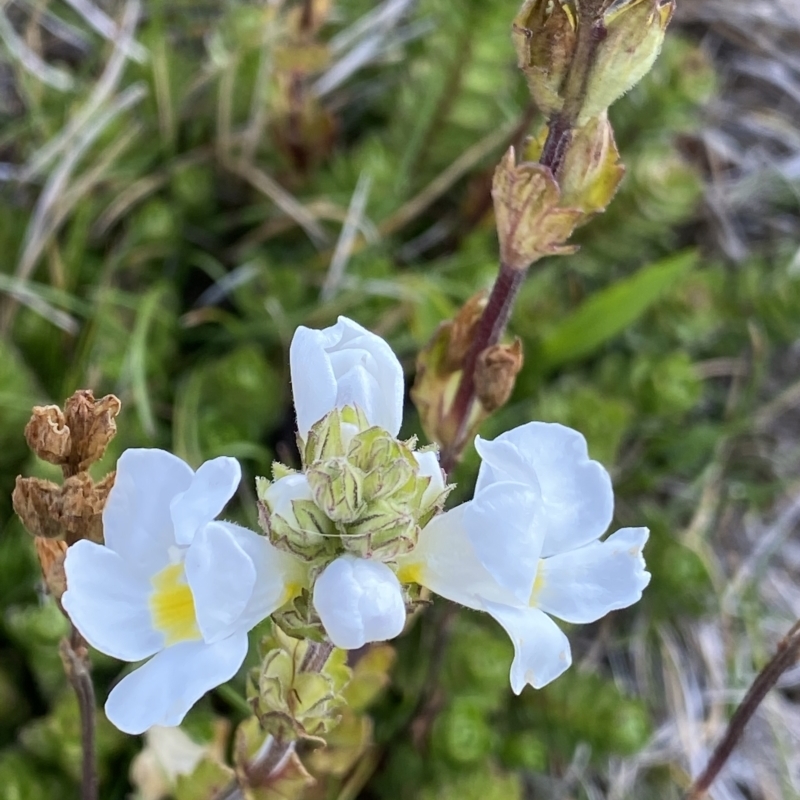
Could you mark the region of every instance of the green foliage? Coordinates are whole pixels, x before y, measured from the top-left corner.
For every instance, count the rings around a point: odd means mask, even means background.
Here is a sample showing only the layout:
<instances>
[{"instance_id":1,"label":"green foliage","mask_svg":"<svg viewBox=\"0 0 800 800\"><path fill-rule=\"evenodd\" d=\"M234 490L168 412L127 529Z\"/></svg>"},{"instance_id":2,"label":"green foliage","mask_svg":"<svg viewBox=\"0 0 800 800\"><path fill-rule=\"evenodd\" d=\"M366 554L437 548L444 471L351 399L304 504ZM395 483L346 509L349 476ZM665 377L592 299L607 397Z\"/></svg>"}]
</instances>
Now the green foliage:
<instances>
[{"instance_id":1,"label":"green foliage","mask_svg":"<svg viewBox=\"0 0 800 800\"><path fill-rule=\"evenodd\" d=\"M651 732L651 722L643 700L622 694L612 681L595 674L582 672L576 669L568 672L559 680L549 685L539 692L526 694L515 711L530 728L541 730L551 758L569 758L579 742L585 742L591 747L593 756L599 759L609 754L629 754L637 752L646 742Z\"/></svg>"},{"instance_id":2,"label":"green foliage","mask_svg":"<svg viewBox=\"0 0 800 800\"><path fill-rule=\"evenodd\" d=\"M638 270L634 275L594 294L544 338L541 347L540 356L543 367L552 369L570 361L589 356L602 345L629 328L656 302L673 289L697 261L696 253L688 252L671 257Z\"/></svg>"}]
</instances>

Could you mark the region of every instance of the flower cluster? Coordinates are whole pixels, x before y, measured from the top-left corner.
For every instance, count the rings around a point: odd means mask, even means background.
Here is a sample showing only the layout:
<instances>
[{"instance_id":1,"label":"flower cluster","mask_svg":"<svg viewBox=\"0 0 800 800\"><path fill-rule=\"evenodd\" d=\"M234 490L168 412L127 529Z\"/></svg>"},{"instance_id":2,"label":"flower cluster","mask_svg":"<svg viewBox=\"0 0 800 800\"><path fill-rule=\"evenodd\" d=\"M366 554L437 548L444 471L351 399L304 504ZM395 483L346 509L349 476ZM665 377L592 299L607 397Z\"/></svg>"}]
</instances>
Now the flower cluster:
<instances>
[{"instance_id":1,"label":"flower cluster","mask_svg":"<svg viewBox=\"0 0 800 800\"><path fill-rule=\"evenodd\" d=\"M62 605L87 641L99 650L126 661L150 659L115 686L105 707L110 720L123 730L138 734L153 725L177 725L194 702L211 688L233 677L245 659L248 630L272 614L290 634L327 638L339 648L350 649L396 637L405 626L407 611L422 587L465 606L489 613L505 628L515 645L510 684L518 694L526 684L541 688L571 665L569 641L551 617L575 623L590 622L637 601L649 580L642 555L647 529L623 529L600 541L612 518L613 494L607 471L589 457L582 435L558 424L528 423L491 441L475 441L482 460L474 499L443 513L448 490L434 450L399 439L404 388L401 365L385 341L344 317L336 325L321 331L299 328L291 345L290 360L302 469L297 471L276 463L272 481L258 480L260 518L266 537L216 518L239 485L241 468L233 458L216 458L194 472L178 458L159 450L127 450L119 460L116 480L103 514L104 545L84 540L70 548L66 560L67 587Z\"/></svg>"}]
</instances>

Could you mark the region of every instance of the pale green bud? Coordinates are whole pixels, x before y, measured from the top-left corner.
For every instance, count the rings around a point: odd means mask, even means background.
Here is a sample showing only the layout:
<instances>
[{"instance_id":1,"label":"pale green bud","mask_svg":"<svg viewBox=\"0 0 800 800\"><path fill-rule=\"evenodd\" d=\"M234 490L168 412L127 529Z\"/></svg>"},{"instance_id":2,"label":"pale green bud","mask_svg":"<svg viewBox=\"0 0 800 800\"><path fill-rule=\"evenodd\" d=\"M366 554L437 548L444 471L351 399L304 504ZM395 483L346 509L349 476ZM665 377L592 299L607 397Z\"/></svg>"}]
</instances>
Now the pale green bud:
<instances>
[{"instance_id":1,"label":"pale green bud","mask_svg":"<svg viewBox=\"0 0 800 800\"><path fill-rule=\"evenodd\" d=\"M263 729L280 739L310 739L325 742L317 738L335 726L339 718L338 711L345 702L341 692L351 679L352 672L346 665L346 652L335 649L321 671L303 671L303 665L310 642L287 636L278 626L273 626L272 636L262 643L263 657L261 665L250 673L248 684L248 696Z\"/></svg>"},{"instance_id":2,"label":"pale green bud","mask_svg":"<svg viewBox=\"0 0 800 800\"><path fill-rule=\"evenodd\" d=\"M532 95L543 114L551 120L563 110L572 70L586 75L586 83L572 84L581 86L580 111L573 122L581 126L604 111L620 97L638 83L651 68L662 46L666 29L675 8L675 0L625 0L613 3L608 0L525 0L514 22L512 34L518 57L518 65L525 75ZM579 33L581 26L590 30L596 44L589 48L580 48Z\"/></svg>"},{"instance_id":3,"label":"pale green bud","mask_svg":"<svg viewBox=\"0 0 800 800\"><path fill-rule=\"evenodd\" d=\"M353 437L348 453L348 460L356 465L365 473L364 492L367 499L372 500L397 494L405 489L406 493L413 493L413 479L417 470L417 464L410 449L382 429L373 427Z\"/></svg>"},{"instance_id":4,"label":"pale green bud","mask_svg":"<svg viewBox=\"0 0 800 800\"><path fill-rule=\"evenodd\" d=\"M651 69L662 47L667 26L675 9L675 0L630 0L615 5L602 17L607 35L599 46L586 89L586 96L578 122L582 126L591 118L600 114L641 80Z\"/></svg>"},{"instance_id":5,"label":"pale green bud","mask_svg":"<svg viewBox=\"0 0 800 800\"><path fill-rule=\"evenodd\" d=\"M304 465L309 466L326 459L345 455L354 436L368 428L369 424L362 410L356 407L348 406L340 409L336 408L314 425L310 430L305 445L300 439L298 443Z\"/></svg>"},{"instance_id":6,"label":"pale green bud","mask_svg":"<svg viewBox=\"0 0 800 800\"><path fill-rule=\"evenodd\" d=\"M315 502L332 521L340 523L354 522L359 516L364 506L364 473L353 465L344 457L330 459L308 469L306 474Z\"/></svg>"},{"instance_id":7,"label":"pale green bud","mask_svg":"<svg viewBox=\"0 0 800 800\"><path fill-rule=\"evenodd\" d=\"M342 537L342 542L346 551L363 558L377 558L387 560L411 551L416 544L419 531L415 516L411 510L385 500L379 500L369 505L357 522L347 526L347 532Z\"/></svg>"}]
</instances>

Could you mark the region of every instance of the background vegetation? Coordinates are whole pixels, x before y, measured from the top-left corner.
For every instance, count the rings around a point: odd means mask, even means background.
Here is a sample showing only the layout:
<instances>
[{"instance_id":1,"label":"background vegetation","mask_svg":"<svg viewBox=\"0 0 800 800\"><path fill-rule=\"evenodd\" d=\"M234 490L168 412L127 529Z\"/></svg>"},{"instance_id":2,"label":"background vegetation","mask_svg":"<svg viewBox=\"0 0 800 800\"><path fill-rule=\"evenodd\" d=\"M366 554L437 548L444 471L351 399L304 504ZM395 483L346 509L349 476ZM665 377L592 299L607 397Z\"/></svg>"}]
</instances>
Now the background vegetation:
<instances>
[{"instance_id":1,"label":"background vegetation","mask_svg":"<svg viewBox=\"0 0 800 800\"><path fill-rule=\"evenodd\" d=\"M11 513L10 494L16 474L50 474L28 455L22 433L33 403L60 402L77 387L115 393L124 401L118 436L103 465L109 468L125 446L169 448L195 465L222 452L241 459L250 477L268 472L272 458L295 461L286 347L297 324L323 326L345 313L389 339L412 377L415 354L442 320L494 276L498 259L488 191L492 169L504 147L536 129L538 117L516 68L508 31L518 0L348 0L289 3L21 1L0 5L0 254L0 799L35 800L76 796L79 765L77 714L56 650L65 622L42 593L32 542ZM510 327L525 342L526 362L511 403L485 426L488 436L529 419L557 420L581 429L615 480L618 526L647 524L653 532L646 554L654 580L638 607L570 632L577 666L545 690L512 697L508 686L509 644L498 626L440 603L426 611L397 643L390 684L372 701L366 718L342 728L328 758L313 761L319 798L677 798L719 734L729 711L800 611L798 521L800 517L800 387L800 257L798 250L800 16L790 0L694 0L679 11L660 60L645 81L611 110L627 176L609 212L581 231L577 255L541 262L524 288ZM790 673L763 708L720 782L718 798L798 798L799 674ZM185 725L198 742L221 741L243 714L240 681L201 701ZM142 744L113 730L99 713L103 798L117 800L133 792L128 766ZM97 692L102 700L122 665L96 655ZM234 514L254 525L253 482L246 480ZM455 477L468 494L477 464L469 455ZM405 433L420 432L410 403Z\"/></svg>"}]
</instances>

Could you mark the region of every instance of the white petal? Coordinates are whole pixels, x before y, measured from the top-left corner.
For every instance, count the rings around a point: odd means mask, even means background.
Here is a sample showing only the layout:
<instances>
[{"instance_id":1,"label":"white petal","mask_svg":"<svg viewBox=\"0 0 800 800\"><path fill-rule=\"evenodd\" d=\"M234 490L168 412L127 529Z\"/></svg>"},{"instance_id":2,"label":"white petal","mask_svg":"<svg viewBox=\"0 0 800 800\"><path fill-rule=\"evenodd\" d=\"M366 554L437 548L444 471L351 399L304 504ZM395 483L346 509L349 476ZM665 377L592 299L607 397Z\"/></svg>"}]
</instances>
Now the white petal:
<instances>
[{"instance_id":1,"label":"white petal","mask_svg":"<svg viewBox=\"0 0 800 800\"><path fill-rule=\"evenodd\" d=\"M401 587L397 578L390 568L380 562L345 555L329 564L317 579L313 590L313 603L329 637L335 646L345 649L356 649L369 642L390 640L401 633L405 623L406 613Z\"/></svg>"},{"instance_id":2,"label":"white petal","mask_svg":"<svg viewBox=\"0 0 800 800\"><path fill-rule=\"evenodd\" d=\"M380 337L347 318L340 316L336 325L341 329L341 336L337 350L349 349L358 350L368 354L369 358L362 356L362 362L374 379L374 393L362 408L370 422L383 428L395 437L399 432L402 420L404 389L404 377L402 367L388 343Z\"/></svg>"},{"instance_id":3,"label":"white petal","mask_svg":"<svg viewBox=\"0 0 800 800\"><path fill-rule=\"evenodd\" d=\"M179 458L165 451L156 449L127 449L119 458L114 486L109 494L103 513L104 540L107 546L119 554L131 569L138 570L149 578L169 563L168 549L175 544L170 507L173 498L187 489L191 483L193 475L191 468Z\"/></svg>"},{"instance_id":4,"label":"white petal","mask_svg":"<svg viewBox=\"0 0 800 800\"><path fill-rule=\"evenodd\" d=\"M371 356L364 351L356 352L350 351L346 353L331 353L330 356L337 382L336 407L357 406L362 410L370 423L384 427L379 421L382 413L383 393L374 373L376 366ZM355 365L350 366L355 356L360 360Z\"/></svg>"},{"instance_id":5,"label":"white petal","mask_svg":"<svg viewBox=\"0 0 800 800\"><path fill-rule=\"evenodd\" d=\"M646 570L642 550L648 538L648 530L644 528L626 528L615 533L602 542L593 542L581 548L545 559L541 563L533 603L544 611L568 622L577 623L593 622L613 610L627 607L638 601L650 580L650 574Z\"/></svg>"},{"instance_id":6,"label":"white petal","mask_svg":"<svg viewBox=\"0 0 800 800\"><path fill-rule=\"evenodd\" d=\"M236 459L228 457L219 457L203 463L194 475L191 483L185 492L173 498L170 508L173 522L176 542L181 545L188 546L196 532L200 527L216 518L234 494L241 480L241 467Z\"/></svg>"},{"instance_id":7,"label":"white petal","mask_svg":"<svg viewBox=\"0 0 800 800\"><path fill-rule=\"evenodd\" d=\"M464 516L470 504L466 503L434 518L421 533L416 548L409 555L398 558L398 575L402 581L418 583L445 598L474 609L481 610L486 599L502 603L515 603L514 595L500 586L482 564L469 541L464 525Z\"/></svg>"},{"instance_id":8,"label":"white petal","mask_svg":"<svg viewBox=\"0 0 800 800\"><path fill-rule=\"evenodd\" d=\"M480 471L477 491L494 481L505 479L511 474L515 476L525 469L535 478L541 489L543 512L542 523L545 537L542 555L546 556L574 549L598 538L606 531L613 515L613 492L608 472L597 462L589 459L585 439L579 432L555 423L532 422L508 431L493 441L477 440L476 445L484 461Z\"/></svg>"},{"instance_id":9,"label":"white petal","mask_svg":"<svg viewBox=\"0 0 800 800\"><path fill-rule=\"evenodd\" d=\"M422 497L422 506L426 507L435 501L445 489L446 485L444 475L439 462L439 454L433 450L429 450L424 452L415 452L414 455L419 465L419 477L429 477L431 480Z\"/></svg>"},{"instance_id":10,"label":"white petal","mask_svg":"<svg viewBox=\"0 0 800 800\"><path fill-rule=\"evenodd\" d=\"M307 565L299 559L286 552L274 547L266 538L249 530L231 523L220 522L215 524L225 527L234 537L239 545L248 555L256 570L255 586L247 605L237 623L237 627L242 630L249 630L283 605L308 584Z\"/></svg>"},{"instance_id":11,"label":"white petal","mask_svg":"<svg viewBox=\"0 0 800 800\"><path fill-rule=\"evenodd\" d=\"M290 369L292 390L297 419L298 432L301 438L305 439L311 427L336 407L336 379L325 348L332 338L328 333L332 330L319 331L300 326L295 332L290 347Z\"/></svg>"},{"instance_id":12,"label":"white petal","mask_svg":"<svg viewBox=\"0 0 800 800\"><path fill-rule=\"evenodd\" d=\"M336 325L318 331L299 326L290 347L290 368L299 435L305 438L311 426L336 407L358 405L371 423L384 428L394 435L398 433L401 424L404 387L402 368L388 344L382 339L346 317L340 317Z\"/></svg>"},{"instance_id":13,"label":"white petal","mask_svg":"<svg viewBox=\"0 0 800 800\"><path fill-rule=\"evenodd\" d=\"M520 694L527 683L538 690L561 675L571 664L571 651L568 639L551 618L538 609L506 606L487 602L484 607L504 628L512 640L515 650L510 676L511 686L515 694Z\"/></svg>"},{"instance_id":14,"label":"white petal","mask_svg":"<svg viewBox=\"0 0 800 800\"><path fill-rule=\"evenodd\" d=\"M192 705L211 689L231 679L243 663L248 647L247 635L243 631L212 645L197 641L179 643L160 652L117 684L110 694L105 707L107 717L118 729L130 734L141 734L153 725L172 727L180 724Z\"/></svg>"},{"instance_id":15,"label":"white petal","mask_svg":"<svg viewBox=\"0 0 800 800\"><path fill-rule=\"evenodd\" d=\"M281 517L290 524L297 524L292 504L293 500L313 500L313 494L305 474L301 473L295 473L283 477L269 486L266 492L264 499L272 513Z\"/></svg>"},{"instance_id":16,"label":"white petal","mask_svg":"<svg viewBox=\"0 0 800 800\"><path fill-rule=\"evenodd\" d=\"M482 458L475 490L475 495L495 483L503 481L517 482L534 486L539 488L539 482L535 470L517 446L500 438L490 441L476 435L475 446L477 451Z\"/></svg>"},{"instance_id":17,"label":"white petal","mask_svg":"<svg viewBox=\"0 0 800 800\"><path fill-rule=\"evenodd\" d=\"M61 601L71 620L82 635L95 649L119 659L127 661L137 661L148 657L162 648L164 644L163 635L154 629L148 599L152 587L147 579L130 569L130 565L110 548L81 539L68 549L65 564L68 588Z\"/></svg>"},{"instance_id":18,"label":"white petal","mask_svg":"<svg viewBox=\"0 0 800 800\"><path fill-rule=\"evenodd\" d=\"M239 545L229 529L218 523L212 522L199 529L185 555L185 568L187 580L193 596L198 626L205 642L212 643L223 639L240 629L239 621L252 595L256 580L256 569L250 557Z\"/></svg>"},{"instance_id":19,"label":"white petal","mask_svg":"<svg viewBox=\"0 0 800 800\"><path fill-rule=\"evenodd\" d=\"M544 531L540 521L539 511L541 506L539 495L535 488L518 483L504 481L487 486L479 491L465 509L464 524L469 539L479 559L498 583L514 594L521 603L527 604L532 592L543 542Z\"/></svg>"}]
</instances>

